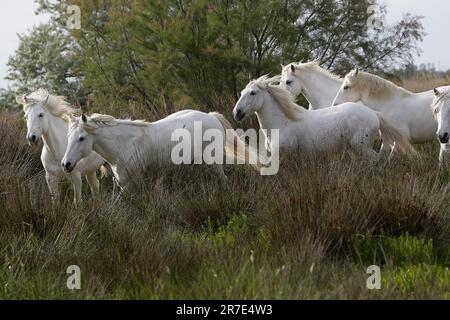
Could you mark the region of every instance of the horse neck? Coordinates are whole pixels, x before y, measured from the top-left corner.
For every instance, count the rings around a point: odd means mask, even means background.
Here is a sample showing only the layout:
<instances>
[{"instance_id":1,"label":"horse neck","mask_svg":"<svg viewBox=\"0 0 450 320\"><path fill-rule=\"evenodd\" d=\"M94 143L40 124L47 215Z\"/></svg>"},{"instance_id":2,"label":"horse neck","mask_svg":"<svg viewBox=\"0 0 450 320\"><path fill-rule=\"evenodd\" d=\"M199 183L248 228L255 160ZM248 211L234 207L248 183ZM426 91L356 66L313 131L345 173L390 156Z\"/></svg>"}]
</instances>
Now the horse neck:
<instances>
[{"instance_id":1,"label":"horse neck","mask_svg":"<svg viewBox=\"0 0 450 320\"><path fill-rule=\"evenodd\" d=\"M67 140L68 124L61 118L49 113L48 116L49 117L48 130L42 136L43 141L45 146L50 153L55 157L58 162L62 160L67 146Z\"/></svg>"},{"instance_id":2,"label":"horse neck","mask_svg":"<svg viewBox=\"0 0 450 320\"><path fill-rule=\"evenodd\" d=\"M141 145L137 145L133 143L135 140L143 136L144 132L152 130L152 126L141 127L130 124L122 124L118 124L113 126L107 126L96 129L94 136L95 137L94 150L96 152L112 165L117 166L122 161L126 162L126 159L136 151L137 147L142 147ZM145 142L146 146L147 146L151 143L150 138L152 136L150 132Z\"/></svg>"},{"instance_id":3,"label":"horse neck","mask_svg":"<svg viewBox=\"0 0 450 320\"><path fill-rule=\"evenodd\" d=\"M413 93L409 93L405 91L396 90L394 89L389 94L384 96L383 99L377 99L370 96L369 93L364 93L362 96L361 101L367 106L376 111L381 112L389 111L393 107L397 107L401 100L415 95Z\"/></svg>"},{"instance_id":4,"label":"horse neck","mask_svg":"<svg viewBox=\"0 0 450 320\"><path fill-rule=\"evenodd\" d=\"M281 129L285 127L292 122L284 113L281 108L278 102L268 93L260 110L256 114L261 128L266 130L277 129ZM307 110L304 111L307 112Z\"/></svg>"},{"instance_id":5,"label":"horse neck","mask_svg":"<svg viewBox=\"0 0 450 320\"><path fill-rule=\"evenodd\" d=\"M298 76L303 84L303 93L306 98L313 108L326 107L331 106L333 102L335 97L339 90L342 84L343 80L335 78L331 75L324 72L320 72L317 70L309 70L304 72L305 74L302 71Z\"/></svg>"}]
</instances>

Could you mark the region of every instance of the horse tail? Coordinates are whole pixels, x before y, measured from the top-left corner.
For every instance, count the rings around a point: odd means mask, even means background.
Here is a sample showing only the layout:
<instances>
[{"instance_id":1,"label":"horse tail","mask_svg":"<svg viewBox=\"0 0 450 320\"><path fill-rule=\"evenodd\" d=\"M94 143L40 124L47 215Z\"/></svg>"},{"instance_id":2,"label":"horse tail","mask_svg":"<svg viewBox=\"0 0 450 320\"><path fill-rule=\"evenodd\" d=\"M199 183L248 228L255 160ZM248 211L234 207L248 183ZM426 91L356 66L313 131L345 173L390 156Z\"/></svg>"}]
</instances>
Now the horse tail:
<instances>
[{"instance_id":1,"label":"horse tail","mask_svg":"<svg viewBox=\"0 0 450 320\"><path fill-rule=\"evenodd\" d=\"M393 145L395 142L395 146L399 148L403 153L408 153L417 154L410 142L407 136L404 135L387 120L383 116L382 114L377 112L377 115L380 121L380 129L381 137L384 143L388 145Z\"/></svg>"},{"instance_id":2,"label":"horse tail","mask_svg":"<svg viewBox=\"0 0 450 320\"><path fill-rule=\"evenodd\" d=\"M247 159L257 159L257 164L249 164L253 167L259 172L264 165L259 161L262 159L262 155L259 154L258 151L246 144L238 135L235 131L231 124L222 114L215 112L208 113L219 120L224 130L226 139L224 148L227 154L232 155L236 159L244 161L247 161ZM241 150L245 150L245 154L243 155L237 150ZM235 142L237 147L235 149Z\"/></svg>"}]
</instances>

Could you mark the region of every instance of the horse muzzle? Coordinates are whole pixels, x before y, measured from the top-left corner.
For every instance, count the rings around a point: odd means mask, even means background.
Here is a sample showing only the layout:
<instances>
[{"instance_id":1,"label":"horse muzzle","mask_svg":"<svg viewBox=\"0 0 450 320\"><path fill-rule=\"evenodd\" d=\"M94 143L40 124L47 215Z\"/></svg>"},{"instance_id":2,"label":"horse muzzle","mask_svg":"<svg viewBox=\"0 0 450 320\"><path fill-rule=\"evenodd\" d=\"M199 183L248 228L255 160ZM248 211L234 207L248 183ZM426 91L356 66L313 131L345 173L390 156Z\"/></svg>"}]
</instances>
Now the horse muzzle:
<instances>
[{"instance_id":1,"label":"horse muzzle","mask_svg":"<svg viewBox=\"0 0 450 320\"><path fill-rule=\"evenodd\" d=\"M239 122L243 120L245 117L246 116L245 112L240 111L242 110L237 110L234 114L233 116L235 120Z\"/></svg>"},{"instance_id":2,"label":"horse muzzle","mask_svg":"<svg viewBox=\"0 0 450 320\"><path fill-rule=\"evenodd\" d=\"M75 166L71 163L72 162L67 161L61 164L63 168L63 171L66 173L71 173L73 170Z\"/></svg>"},{"instance_id":3,"label":"horse muzzle","mask_svg":"<svg viewBox=\"0 0 450 320\"><path fill-rule=\"evenodd\" d=\"M30 145L34 145L38 143L39 139L39 137L34 134L30 134L27 138L27 140L29 144Z\"/></svg>"},{"instance_id":4,"label":"horse muzzle","mask_svg":"<svg viewBox=\"0 0 450 320\"><path fill-rule=\"evenodd\" d=\"M449 143L450 137L448 132L444 132L446 133L438 134L438 138L441 144L446 145Z\"/></svg>"}]
</instances>

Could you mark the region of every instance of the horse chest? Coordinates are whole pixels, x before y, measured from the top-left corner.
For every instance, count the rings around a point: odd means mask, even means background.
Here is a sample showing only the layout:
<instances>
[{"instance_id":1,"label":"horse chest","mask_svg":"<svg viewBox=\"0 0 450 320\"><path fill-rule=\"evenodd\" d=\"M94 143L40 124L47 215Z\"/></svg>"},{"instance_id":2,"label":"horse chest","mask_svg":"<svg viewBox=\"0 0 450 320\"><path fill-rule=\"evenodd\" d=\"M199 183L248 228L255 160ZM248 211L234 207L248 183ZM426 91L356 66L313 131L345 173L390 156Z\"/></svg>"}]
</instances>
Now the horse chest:
<instances>
[{"instance_id":1,"label":"horse chest","mask_svg":"<svg viewBox=\"0 0 450 320\"><path fill-rule=\"evenodd\" d=\"M44 145L44 147L41 154L41 161L45 171L53 173L54 175L63 176L64 174L63 170L62 169L60 160L58 160Z\"/></svg>"}]
</instances>

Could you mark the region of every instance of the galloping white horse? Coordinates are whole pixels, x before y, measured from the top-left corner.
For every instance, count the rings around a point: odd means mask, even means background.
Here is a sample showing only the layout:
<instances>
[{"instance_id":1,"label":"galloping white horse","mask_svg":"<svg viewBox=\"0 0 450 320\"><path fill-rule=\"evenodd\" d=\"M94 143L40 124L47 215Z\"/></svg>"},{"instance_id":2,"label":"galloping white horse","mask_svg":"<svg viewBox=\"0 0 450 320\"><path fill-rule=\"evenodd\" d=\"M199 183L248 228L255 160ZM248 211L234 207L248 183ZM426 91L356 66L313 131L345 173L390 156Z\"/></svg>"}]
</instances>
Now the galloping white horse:
<instances>
[{"instance_id":1,"label":"galloping white horse","mask_svg":"<svg viewBox=\"0 0 450 320\"><path fill-rule=\"evenodd\" d=\"M241 97L234 108L233 115L236 121L241 121L254 113L257 115L261 128L266 130L279 129L279 146L280 152L287 149L298 149L304 154L328 153L349 145L354 152L374 161L378 161L379 155L373 148L373 144L380 131L384 139L397 142L403 151L409 151L411 147L407 140L378 113L358 103L346 103L337 108L328 108L310 111L303 108L294 103L292 94L274 83L279 81L279 77L271 78L264 76L249 83L242 92ZM273 151L274 143L266 134L266 147Z\"/></svg>"},{"instance_id":2,"label":"galloping white horse","mask_svg":"<svg viewBox=\"0 0 450 320\"><path fill-rule=\"evenodd\" d=\"M54 202L58 202L60 194L60 183L65 177L73 184L74 190L74 203L79 204L81 200L82 177L86 176L86 178L94 195L98 193L99 189L99 182L97 178L96 172L106 161L95 153L90 154L81 162L77 166L70 174L65 174L60 164L64 154L67 144L68 120L66 117L73 115L76 110L69 106L63 97L50 95L45 89L40 89L28 95L25 95L16 97L16 101L23 106L28 127L27 138L30 144L36 144L42 136L43 144L44 144L41 155L41 160L46 173L46 181Z\"/></svg>"},{"instance_id":3,"label":"galloping white horse","mask_svg":"<svg viewBox=\"0 0 450 320\"><path fill-rule=\"evenodd\" d=\"M126 189L135 175L139 175L146 166L154 164L163 165L169 165L173 164L171 153L177 142L173 140L172 136L175 131L181 129L187 130L192 138L199 134L203 137L203 132L210 129L217 130L222 134L224 150L228 156L240 157L235 152L234 144L235 140L247 153L241 156L247 157L251 153L256 151L247 146L236 134L231 136L225 132L232 128L228 121L221 115L217 113L207 113L191 110L185 110L173 114L161 120L151 123L142 121L120 120L108 115L96 114L89 117L83 116L71 120L68 146L62 162L63 166L70 172L80 160L94 150L108 161L112 168L115 177L120 186ZM203 154L206 145L203 145L199 156L193 149L190 153L192 158L190 163L204 163L202 159L197 158ZM214 166L222 180L226 179L221 163ZM195 133L195 123L201 123L201 132ZM190 145L195 148L195 141Z\"/></svg>"},{"instance_id":4,"label":"galloping white horse","mask_svg":"<svg viewBox=\"0 0 450 320\"><path fill-rule=\"evenodd\" d=\"M442 164L446 158L447 160L450 150L450 145L449 141L450 137L450 90L442 91L444 90L434 89L435 97L432 106L432 111L434 116L438 123L437 136L441 145L439 159Z\"/></svg>"},{"instance_id":5,"label":"galloping white horse","mask_svg":"<svg viewBox=\"0 0 450 320\"><path fill-rule=\"evenodd\" d=\"M280 85L296 97L300 94L303 94L310 104L310 110L319 109L332 106L335 98L343 83L343 79L325 69L320 66L318 61L312 61L307 63L292 63L286 66L282 66L282 71Z\"/></svg>"},{"instance_id":6,"label":"galloping white horse","mask_svg":"<svg viewBox=\"0 0 450 320\"><path fill-rule=\"evenodd\" d=\"M430 108L434 98L433 90L420 93L413 93L405 89L400 87L389 81L375 75L360 71L357 69L347 74L333 104L340 104L346 102L355 102L360 101L370 108L378 112L382 113L384 118L394 125L412 144L429 142L435 139L437 125ZM383 140L382 151L389 149L389 145ZM449 89L450 87L445 87L445 89Z\"/></svg>"}]
</instances>

